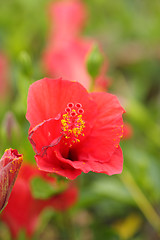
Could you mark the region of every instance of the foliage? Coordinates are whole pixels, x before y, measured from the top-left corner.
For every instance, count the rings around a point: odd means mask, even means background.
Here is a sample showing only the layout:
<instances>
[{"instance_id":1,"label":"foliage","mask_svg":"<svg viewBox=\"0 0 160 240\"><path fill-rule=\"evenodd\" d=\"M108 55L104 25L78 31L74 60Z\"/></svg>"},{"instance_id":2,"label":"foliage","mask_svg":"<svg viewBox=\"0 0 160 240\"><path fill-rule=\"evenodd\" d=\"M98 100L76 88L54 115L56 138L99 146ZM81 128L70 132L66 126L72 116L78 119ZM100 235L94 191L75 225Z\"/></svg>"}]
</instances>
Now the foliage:
<instances>
[{"instance_id":1,"label":"foliage","mask_svg":"<svg viewBox=\"0 0 160 240\"><path fill-rule=\"evenodd\" d=\"M124 120L132 125L133 133L131 138L121 143L124 156L124 169L122 175L110 176L95 173L83 174L77 178L80 193L79 200L74 208L63 214L44 212L37 230L33 239L71 239L82 240L89 239L128 240L159 239L160 219L157 214L160 214L160 191L159 187L160 177L160 163L159 159L160 139L160 110L159 106L160 98L160 55L159 51L160 33L159 23L160 19L160 2L147 0L136 1L126 0L115 1L103 0L86 0L85 2L89 15L83 35L87 37L92 37L100 43L108 60L109 66L109 75L111 82L108 92L118 95L120 101L126 110ZM41 0L27 1L22 0L6 1L0 0L0 51L7 55L9 66L10 86L8 96L0 100L0 153L3 154L4 150L10 146L24 155L24 161L35 163L33 150L27 138L29 124L25 118L26 108L26 101L29 85L36 80L43 78L45 74L41 65L41 57L46 44L49 25L47 8L50 1ZM9 239L7 228L2 221L0 227L0 239ZM6 122L8 112L12 113L10 129L10 134ZM19 239L26 239L23 231Z\"/></svg>"}]
</instances>

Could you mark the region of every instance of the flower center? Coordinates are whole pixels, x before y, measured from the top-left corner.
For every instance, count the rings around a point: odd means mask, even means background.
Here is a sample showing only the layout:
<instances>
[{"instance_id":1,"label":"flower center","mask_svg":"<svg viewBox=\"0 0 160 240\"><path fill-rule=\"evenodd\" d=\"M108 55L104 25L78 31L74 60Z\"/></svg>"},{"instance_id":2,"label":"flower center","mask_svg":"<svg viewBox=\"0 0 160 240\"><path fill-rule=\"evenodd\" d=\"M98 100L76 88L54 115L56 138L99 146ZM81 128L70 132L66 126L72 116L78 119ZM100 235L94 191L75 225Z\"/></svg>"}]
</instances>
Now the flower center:
<instances>
[{"instance_id":1,"label":"flower center","mask_svg":"<svg viewBox=\"0 0 160 240\"><path fill-rule=\"evenodd\" d=\"M65 112L62 116L61 122L62 126L63 127L61 127L64 134L65 139L70 141L67 142L66 140L65 144L67 145L69 142L69 147L71 147L73 143L81 142L80 141L80 136L84 136L83 130L85 126L85 122L82 118L84 111L81 104L79 103L74 104L72 103L68 103L66 109L65 107Z\"/></svg>"}]
</instances>

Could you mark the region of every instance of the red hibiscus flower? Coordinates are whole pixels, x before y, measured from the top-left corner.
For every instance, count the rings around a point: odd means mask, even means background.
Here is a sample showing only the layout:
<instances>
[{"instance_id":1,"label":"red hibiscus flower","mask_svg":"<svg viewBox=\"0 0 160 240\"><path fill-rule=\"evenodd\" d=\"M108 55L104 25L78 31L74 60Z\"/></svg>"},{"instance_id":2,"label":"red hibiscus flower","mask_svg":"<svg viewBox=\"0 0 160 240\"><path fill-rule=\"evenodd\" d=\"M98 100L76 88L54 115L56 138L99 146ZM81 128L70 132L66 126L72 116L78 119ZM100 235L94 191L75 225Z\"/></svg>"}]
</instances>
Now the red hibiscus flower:
<instances>
[{"instance_id":1,"label":"red hibiscus flower","mask_svg":"<svg viewBox=\"0 0 160 240\"><path fill-rule=\"evenodd\" d=\"M67 79L73 81L75 80L81 83L85 88L89 89L91 82L91 78L87 70L86 65L86 61L87 57L95 43L94 39L86 39L79 36L83 26L86 18L85 8L83 4L79 1L60 1L50 5L50 33L47 46L44 52L43 57L43 65L46 73L51 77L58 78L63 75L64 79ZM105 91L110 79L105 76L108 66L106 59L100 70L100 73L95 82L96 89L101 90L105 89Z\"/></svg>"},{"instance_id":2,"label":"red hibiscus flower","mask_svg":"<svg viewBox=\"0 0 160 240\"><path fill-rule=\"evenodd\" d=\"M31 187L31 180L36 177L40 177L47 181L54 186L56 185L56 179L49 177L43 172L39 170L33 166L28 164L24 164L21 168L17 180L15 184L12 192L7 206L2 214L2 219L9 227L13 238L17 239L19 234L20 230L25 229L27 236L31 237L35 231L38 224L39 217L41 212L47 207L51 207L59 211L63 211L66 210L73 205L76 201L78 196L78 192L77 188L72 185L68 185L67 189L60 193L58 193L48 199L36 199L32 196Z\"/></svg>"},{"instance_id":3,"label":"red hibiscus flower","mask_svg":"<svg viewBox=\"0 0 160 240\"><path fill-rule=\"evenodd\" d=\"M115 95L103 92L99 93L88 93L84 87L80 83L58 79L56 80L45 78L34 83L30 87L28 97L28 105L26 117L30 123L29 139L36 153L35 158L39 168L44 171L53 172L66 177L73 179L80 175L82 171L86 173L90 171L109 174L108 175L119 173L122 171L123 159L121 148L119 146L119 142L122 135L123 125L122 114L124 111Z\"/></svg>"},{"instance_id":4,"label":"red hibiscus flower","mask_svg":"<svg viewBox=\"0 0 160 240\"><path fill-rule=\"evenodd\" d=\"M4 154L0 160L0 212L5 207L7 203L13 186L17 176L19 170L22 162L22 155L17 153L19 152L16 150L11 149L7 149Z\"/></svg>"}]
</instances>

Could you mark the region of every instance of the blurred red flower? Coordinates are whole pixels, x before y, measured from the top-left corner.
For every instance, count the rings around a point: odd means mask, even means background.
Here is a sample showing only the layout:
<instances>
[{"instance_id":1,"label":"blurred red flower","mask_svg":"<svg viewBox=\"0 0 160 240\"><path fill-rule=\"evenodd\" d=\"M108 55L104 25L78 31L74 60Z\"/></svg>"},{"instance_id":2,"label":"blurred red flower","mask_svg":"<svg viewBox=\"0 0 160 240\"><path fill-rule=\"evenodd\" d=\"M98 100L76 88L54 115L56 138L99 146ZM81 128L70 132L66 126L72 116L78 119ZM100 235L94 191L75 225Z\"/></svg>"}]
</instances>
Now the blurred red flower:
<instances>
[{"instance_id":1,"label":"blurred red flower","mask_svg":"<svg viewBox=\"0 0 160 240\"><path fill-rule=\"evenodd\" d=\"M132 126L128 123L124 123L123 134L123 139L130 139L133 135L133 130Z\"/></svg>"},{"instance_id":2,"label":"blurred red flower","mask_svg":"<svg viewBox=\"0 0 160 240\"><path fill-rule=\"evenodd\" d=\"M51 79L45 78L34 83L30 87L28 97L28 105L26 117L30 123L29 138L34 150L36 153L35 158L39 168L44 171L53 172L66 177L73 179L80 175L82 171L86 173L90 171L109 174L108 175L119 173L122 171L123 159L121 148L119 146L120 138L122 137L123 125L122 113L124 113L124 110L121 106L116 96L105 92L97 93L88 93L84 87L80 83L59 79Z\"/></svg>"},{"instance_id":3,"label":"blurred red flower","mask_svg":"<svg viewBox=\"0 0 160 240\"><path fill-rule=\"evenodd\" d=\"M18 154L18 151L10 148L11 149L7 149L0 160L0 212L5 207L7 203L15 181L21 165L22 161L23 158L21 154Z\"/></svg>"},{"instance_id":4,"label":"blurred red flower","mask_svg":"<svg viewBox=\"0 0 160 240\"><path fill-rule=\"evenodd\" d=\"M4 54L0 53L0 99L3 99L6 95L8 91L9 86L8 77L8 62L6 56Z\"/></svg>"},{"instance_id":5,"label":"blurred red flower","mask_svg":"<svg viewBox=\"0 0 160 240\"><path fill-rule=\"evenodd\" d=\"M50 27L50 39L52 42L56 42L58 44L59 40L64 42L67 40L71 40L77 38L82 30L86 20L86 9L84 5L81 1L77 0L61 0L63 1L51 2L49 6Z\"/></svg>"},{"instance_id":6,"label":"blurred red flower","mask_svg":"<svg viewBox=\"0 0 160 240\"><path fill-rule=\"evenodd\" d=\"M37 227L40 214L46 207L51 207L59 211L65 211L75 203L77 199L78 195L78 190L74 185L69 185L64 191L53 196L48 199L36 199L32 196L31 187L31 180L36 177L40 177L48 182L54 186L56 185L56 179L52 177L47 176L47 174L39 170L32 165L28 164L24 164L21 168L10 198L7 206L2 214L2 219L9 227L13 238L17 239L20 231L25 228L26 233L29 238L33 235Z\"/></svg>"},{"instance_id":7,"label":"blurred red flower","mask_svg":"<svg viewBox=\"0 0 160 240\"><path fill-rule=\"evenodd\" d=\"M84 5L79 1L59 1L51 4L49 9L50 11L50 33L47 46L44 52L43 57L43 63L46 73L51 77L58 78L62 75L64 79L67 79L73 81L77 81L81 83L85 88L89 89L91 82L91 78L87 70L86 65L86 60L88 55L92 49L94 45L95 41L90 39L85 39L79 36L85 21L86 17L86 13ZM106 59L100 70L100 73L96 80L95 85L96 89L105 91L110 79L105 76L108 65Z\"/></svg>"}]
</instances>

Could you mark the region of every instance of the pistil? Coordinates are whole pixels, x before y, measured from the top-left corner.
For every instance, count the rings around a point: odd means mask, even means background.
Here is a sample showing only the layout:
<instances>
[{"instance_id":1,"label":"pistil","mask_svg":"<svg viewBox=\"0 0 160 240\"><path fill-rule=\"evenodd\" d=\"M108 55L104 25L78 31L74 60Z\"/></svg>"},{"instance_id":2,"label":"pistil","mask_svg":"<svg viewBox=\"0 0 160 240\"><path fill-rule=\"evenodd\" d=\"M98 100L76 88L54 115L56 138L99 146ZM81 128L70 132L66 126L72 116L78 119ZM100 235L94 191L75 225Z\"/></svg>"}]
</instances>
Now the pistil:
<instances>
[{"instance_id":1,"label":"pistil","mask_svg":"<svg viewBox=\"0 0 160 240\"><path fill-rule=\"evenodd\" d=\"M61 122L62 126L61 128L63 133L66 140L65 142L66 146L68 143L70 148L74 143L76 143L80 142L80 137L85 135L84 134L83 131L85 127L85 122L83 119L83 115L84 111L81 104L79 103L74 104L72 103L68 103L66 109L65 107L65 112L62 116Z\"/></svg>"}]
</instances>

